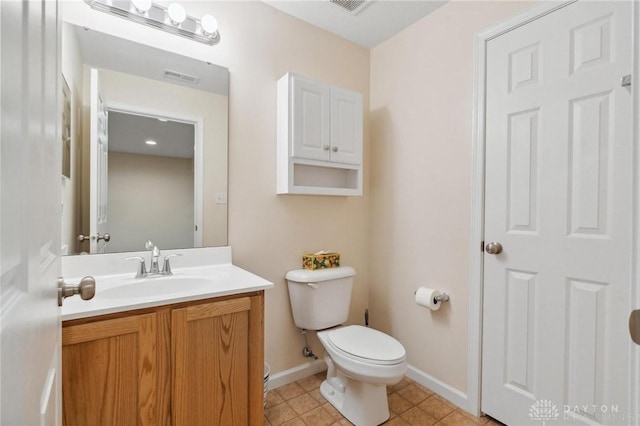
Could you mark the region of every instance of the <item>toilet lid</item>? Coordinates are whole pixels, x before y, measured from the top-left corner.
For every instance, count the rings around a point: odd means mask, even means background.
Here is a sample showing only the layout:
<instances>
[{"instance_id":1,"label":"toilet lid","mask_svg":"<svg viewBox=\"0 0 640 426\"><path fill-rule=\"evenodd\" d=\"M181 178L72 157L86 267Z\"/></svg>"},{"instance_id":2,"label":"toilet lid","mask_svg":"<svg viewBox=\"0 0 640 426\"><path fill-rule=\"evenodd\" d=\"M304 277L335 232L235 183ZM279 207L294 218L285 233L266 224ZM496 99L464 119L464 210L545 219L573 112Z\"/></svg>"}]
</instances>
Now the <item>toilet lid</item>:
<instances>
[{"instance_id":1,"label":"toilet lid","mask_svg":"<svg viewBox=\"0 0 640 426\"><path fill-rule=\"evenodd\" d=\"M373 329L356 325L352 325L334 330L328 334L328 338L334 347L353 356L381 363L390 364L397 363L403 361L406 355L405 350L401 343L389 335Z\"/></svg>"}]
</instances>

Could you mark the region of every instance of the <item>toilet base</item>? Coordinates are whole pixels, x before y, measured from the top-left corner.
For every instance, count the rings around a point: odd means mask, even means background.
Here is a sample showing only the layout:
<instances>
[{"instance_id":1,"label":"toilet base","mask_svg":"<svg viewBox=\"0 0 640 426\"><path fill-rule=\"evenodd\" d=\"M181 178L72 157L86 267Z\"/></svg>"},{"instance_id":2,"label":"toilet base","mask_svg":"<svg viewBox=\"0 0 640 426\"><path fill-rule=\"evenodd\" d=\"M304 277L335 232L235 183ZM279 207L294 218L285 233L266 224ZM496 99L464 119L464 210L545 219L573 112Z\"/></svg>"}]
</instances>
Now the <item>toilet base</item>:
<instances>
[{"instance_id":1,"label":"toilet base","mask_svg":"<svg viewBox=\"0 0 640 426\"><path fill-rule=\"evenodd\" d=\"M342 374L338 371L336 375L322 382L320 389L321 394L346 418L352 423L357 426L376 426L386 421L389 417L388 403L385 384L371 384L352 380Z\"/></svg>"}]
</instances>

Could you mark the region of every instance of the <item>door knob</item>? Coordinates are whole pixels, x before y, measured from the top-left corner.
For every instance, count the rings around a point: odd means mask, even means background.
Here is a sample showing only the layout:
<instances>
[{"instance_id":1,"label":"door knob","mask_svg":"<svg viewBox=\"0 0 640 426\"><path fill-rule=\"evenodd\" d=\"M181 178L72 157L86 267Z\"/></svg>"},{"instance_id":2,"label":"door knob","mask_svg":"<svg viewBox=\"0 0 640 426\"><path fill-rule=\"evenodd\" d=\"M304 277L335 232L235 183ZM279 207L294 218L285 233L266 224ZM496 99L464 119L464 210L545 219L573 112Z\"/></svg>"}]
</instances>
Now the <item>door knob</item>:
<instances>
[{"instance_id":1,"label":"door knob","mask_svg":"<svg viewBox=\"0 0 640 426\"><path fill-rule=\"evenodd\" d=\"M100 235L99 232L95 238L90 236L91 235L84 235L82 234L78 235L77 240L80 242L88 241L92 239L93 238L98 241L103 240L106 242L110 241L110 234L108 233L103 234L105 235Z\"/></svg>"},{"instance_id":2,"label":"door knob","mask_svg":"<svg viewBox=\"0 0 640 426\"><path fill-rule=\"evenodd\" d=\"M486 245L485 250L488 254L496 255L502 253L503 249L502 245L498 242L491 242Z\"/></svg>"},{"instance_id":3,"label":"door knob","mask_svg":"<svg viewBox=\"0 0 640 426\"><path fill-rule=\"evenodd\" d=\"M64 299L77 294L84 300L88 300L93 298L95 294L95 279L89 275L81 279L80 283L76 286L65 283L64 278L60 277L58 279L58 306L62 306Z\"/></svg>"},{"instance_id":4,"label":"door knob","mask_svg":"<svg viewBox=\"0 0 640 426\"><path fill-rule=\"evenodd\" d=\"M635 309L631 314L629 320L629 329L631 338L636 344L640 345L640 309Z\"/></svg>"}]
</instances>

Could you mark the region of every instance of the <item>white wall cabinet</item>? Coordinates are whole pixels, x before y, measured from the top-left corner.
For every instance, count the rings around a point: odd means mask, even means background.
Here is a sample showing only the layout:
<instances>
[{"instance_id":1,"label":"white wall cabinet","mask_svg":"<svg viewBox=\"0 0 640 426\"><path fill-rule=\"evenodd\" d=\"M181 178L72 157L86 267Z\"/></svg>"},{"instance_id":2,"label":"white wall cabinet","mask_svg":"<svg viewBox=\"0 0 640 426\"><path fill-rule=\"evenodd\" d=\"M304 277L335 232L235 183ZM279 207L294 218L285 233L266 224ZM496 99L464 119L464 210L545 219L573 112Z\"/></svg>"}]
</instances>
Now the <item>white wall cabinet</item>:
<instances>
[{"instance_id":1,"label":"white wall cabinet","mask_svg":"<svg viewBox=\"0 0 640 426\"><path fill-rule=\"evenodd\" d=\"M363 106L361 94L308 79L289 72L278 81L277 122L277 194L340 195L362 195Z\"/></svg>"}]
</instances>

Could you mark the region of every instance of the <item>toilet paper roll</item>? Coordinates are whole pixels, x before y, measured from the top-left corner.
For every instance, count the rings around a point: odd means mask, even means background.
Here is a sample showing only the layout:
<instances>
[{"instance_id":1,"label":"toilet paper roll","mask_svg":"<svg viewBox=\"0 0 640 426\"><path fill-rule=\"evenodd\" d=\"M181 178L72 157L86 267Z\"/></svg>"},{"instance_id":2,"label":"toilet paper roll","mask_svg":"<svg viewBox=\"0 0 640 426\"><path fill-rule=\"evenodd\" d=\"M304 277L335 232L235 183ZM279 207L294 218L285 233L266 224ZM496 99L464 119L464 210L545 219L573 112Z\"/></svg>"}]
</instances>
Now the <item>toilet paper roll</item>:
<instances>
[{"instance_id":1,"label":"toilet paper roll","mask_svg":"<svg viewBox=\"0 0 640 426\"><path fill-rule=\"evenodd\" d=\"M424 287L419 287L415 294L415 300L417 305L423 306L435 311L439 309L441 305L441 302L436 300L435 297L441 294L438 290L433 289Z\"/></svg>"}]
</instances>

